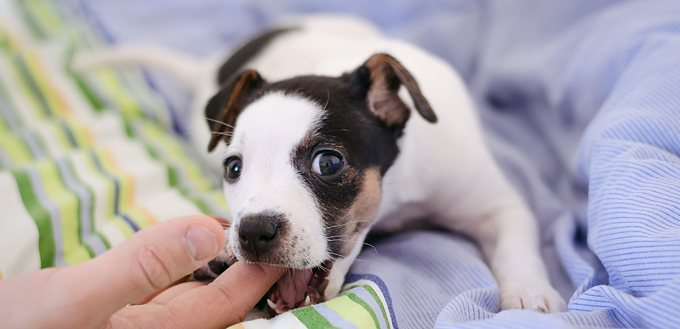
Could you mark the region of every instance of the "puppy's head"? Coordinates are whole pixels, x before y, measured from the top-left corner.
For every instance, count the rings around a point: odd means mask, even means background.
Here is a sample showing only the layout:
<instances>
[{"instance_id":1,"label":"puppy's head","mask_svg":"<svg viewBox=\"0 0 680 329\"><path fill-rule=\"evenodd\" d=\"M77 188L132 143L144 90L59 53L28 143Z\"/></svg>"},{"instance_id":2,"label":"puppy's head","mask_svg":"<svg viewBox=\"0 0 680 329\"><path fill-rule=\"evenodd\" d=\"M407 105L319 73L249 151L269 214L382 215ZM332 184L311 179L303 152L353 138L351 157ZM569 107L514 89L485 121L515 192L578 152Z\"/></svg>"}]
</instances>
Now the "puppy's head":
<instances>
[{"instance_id":1,"label":"puppy's head","mask_svg":"<svg viewBox=\"0 0 680 329\"><path fill-rule=\"evenodd\" d=\"M272 307L280 311L304 305L306 296L308 302L318 302L324 291L324 269L331 267L334 260L349 255L373 221L380 203L382 177L392 164L399 153L397 142L410 115L410 110L397 94L402 85L406 87L419 113L430 122L436 122L436 117L410 74L394 58L384 54L376 54L354 71L338 77L304 76L272 83L266 82L256 71L247 71L230 79L207 104L206 113L213 137L209 146L210 151L222 140L228 144L224 160L224 190L233 218L230 240L235 255L240 261L261 262L280 265L293 269L278 283L279 289L288 293L271 292Z\"/></svg>"}]
</instances>

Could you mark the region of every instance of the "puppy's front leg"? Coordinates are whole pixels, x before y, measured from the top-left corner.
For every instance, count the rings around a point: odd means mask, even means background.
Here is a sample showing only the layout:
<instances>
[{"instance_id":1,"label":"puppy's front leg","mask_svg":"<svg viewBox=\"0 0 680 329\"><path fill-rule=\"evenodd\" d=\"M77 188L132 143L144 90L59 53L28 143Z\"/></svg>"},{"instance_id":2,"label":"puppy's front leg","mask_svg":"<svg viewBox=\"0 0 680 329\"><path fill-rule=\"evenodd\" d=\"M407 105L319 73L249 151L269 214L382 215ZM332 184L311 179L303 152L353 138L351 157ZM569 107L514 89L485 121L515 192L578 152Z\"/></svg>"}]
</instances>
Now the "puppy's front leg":
<instances>
[{"instance_id":1,"label":"puppy's front leg","mask_svg":"<svg viewBox=\"0 0 680 329\"><path fill-rule=\"evenodd\" d=\"M470 233L477 239L487 259L499 286L500 302L500 309L521 308L544 312L558 312L566 310L565 302L549 283L547 272L539 252L538 230L534 217L528 208L517 195L504 200L502 206L496 208L486 215Z\"/></svg>"}]
</instances>

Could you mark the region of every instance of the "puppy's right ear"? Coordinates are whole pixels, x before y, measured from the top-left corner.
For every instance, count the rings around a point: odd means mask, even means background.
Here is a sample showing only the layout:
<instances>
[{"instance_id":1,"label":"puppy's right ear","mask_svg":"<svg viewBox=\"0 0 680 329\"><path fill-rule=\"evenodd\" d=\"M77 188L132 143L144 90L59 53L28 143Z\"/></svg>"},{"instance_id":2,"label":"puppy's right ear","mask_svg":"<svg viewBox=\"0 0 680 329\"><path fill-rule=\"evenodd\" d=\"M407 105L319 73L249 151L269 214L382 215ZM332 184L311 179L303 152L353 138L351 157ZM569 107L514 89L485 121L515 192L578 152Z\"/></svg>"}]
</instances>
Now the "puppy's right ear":
<instances>
[{"instance_id":1,"label":"puppy's right ear","mask_svg":"<svg viewBox=\"0 0 680 329\"><path fill-rule=\"evenodd\" d=\"M234 75L232 78L222 85L220 91L209 100L205 110L205 114L212 136L208 146L208 152L212 152L220 141L224 140L228 143L230 141L236 120L242 109L241 105L244 97L264 84L265 82L257 72L253 70L248 70L240 74Z\"/></svg>"},{"instance_id":2,"label":"puppy's right ear","mask_svg":"<svg viewBox=\"0 0 680 329\"><path fill-rule=\"evenodd\" d=\"M410 115L410 109L397 94L402 85L406 88L419 114L426 120L432 123L437 122L437 118L429 103L423 95L413 76L393 57L383 53L379 53L372 56L354 72L351 84L358 90L365 92L366 102L369 110L378 118L384 122L388 127L399 130L403 128Z\"/></svg>"}]
</instances>

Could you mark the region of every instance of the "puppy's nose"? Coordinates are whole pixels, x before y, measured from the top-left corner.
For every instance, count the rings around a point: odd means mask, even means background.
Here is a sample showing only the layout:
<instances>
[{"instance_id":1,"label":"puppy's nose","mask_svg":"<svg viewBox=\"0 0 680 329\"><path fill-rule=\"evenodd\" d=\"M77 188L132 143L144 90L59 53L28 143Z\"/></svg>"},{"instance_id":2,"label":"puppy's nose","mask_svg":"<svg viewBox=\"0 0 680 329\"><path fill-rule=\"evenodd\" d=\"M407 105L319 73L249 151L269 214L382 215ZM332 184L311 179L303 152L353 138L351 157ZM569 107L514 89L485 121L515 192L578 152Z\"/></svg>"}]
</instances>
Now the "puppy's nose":
<instances>
[{"instance_id":1,"label":"puppy's nose","mask_svg":"<svg viewBox=\"0 0 680 329\"><path fill-rule=\"evenodd\" d=\"M277 244L279 236L279 229L281 225L281 216L266 214L248 215L240 220L239 231L240 243L243 249L254 255L259 261L259 256L271 249Z\"/></svg>"}]
</instances>

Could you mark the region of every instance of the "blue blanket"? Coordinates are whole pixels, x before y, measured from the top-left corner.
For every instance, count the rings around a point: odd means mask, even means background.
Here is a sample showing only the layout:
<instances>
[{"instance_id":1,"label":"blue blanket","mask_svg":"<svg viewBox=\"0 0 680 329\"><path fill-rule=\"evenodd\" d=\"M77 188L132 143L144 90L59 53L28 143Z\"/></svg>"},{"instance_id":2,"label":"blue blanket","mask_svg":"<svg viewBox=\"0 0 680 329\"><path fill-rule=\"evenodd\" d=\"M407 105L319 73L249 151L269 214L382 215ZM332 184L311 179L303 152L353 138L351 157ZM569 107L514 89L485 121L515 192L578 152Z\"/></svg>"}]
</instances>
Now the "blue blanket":
<instances>
[{"instance_id":1,"label":"blue blanket","mask_svg":"<svg viewBox=\"0 0 680 329\"><path fill-rule=\"evenodd\" d=\"M485 125L488 143L507 175L528 201L540 222L543 253L554 285L569 302L569 312L549 315L519 310L498 312L497 286L474 245L455 235L432 232L413 232L375 241L376 250L366 249L360 256L347 279L368 278L381 282L396 328L438 327L496 328L646 327L665 328L680 327L680 2L674 1L418 1L394 0L374 1L352 0L319 2L303 0L222 1L218 0L182 1L122 0L78 2L112 43L144 42L162 44L200 55L235 46L284 15L322 11L352 13L377 23L388 35L414 42L448 60L460 71L472 91ZM176 127L180 132L188 99L165 79L155 79L174 110Z\"/></svg>"}]
</instances>

